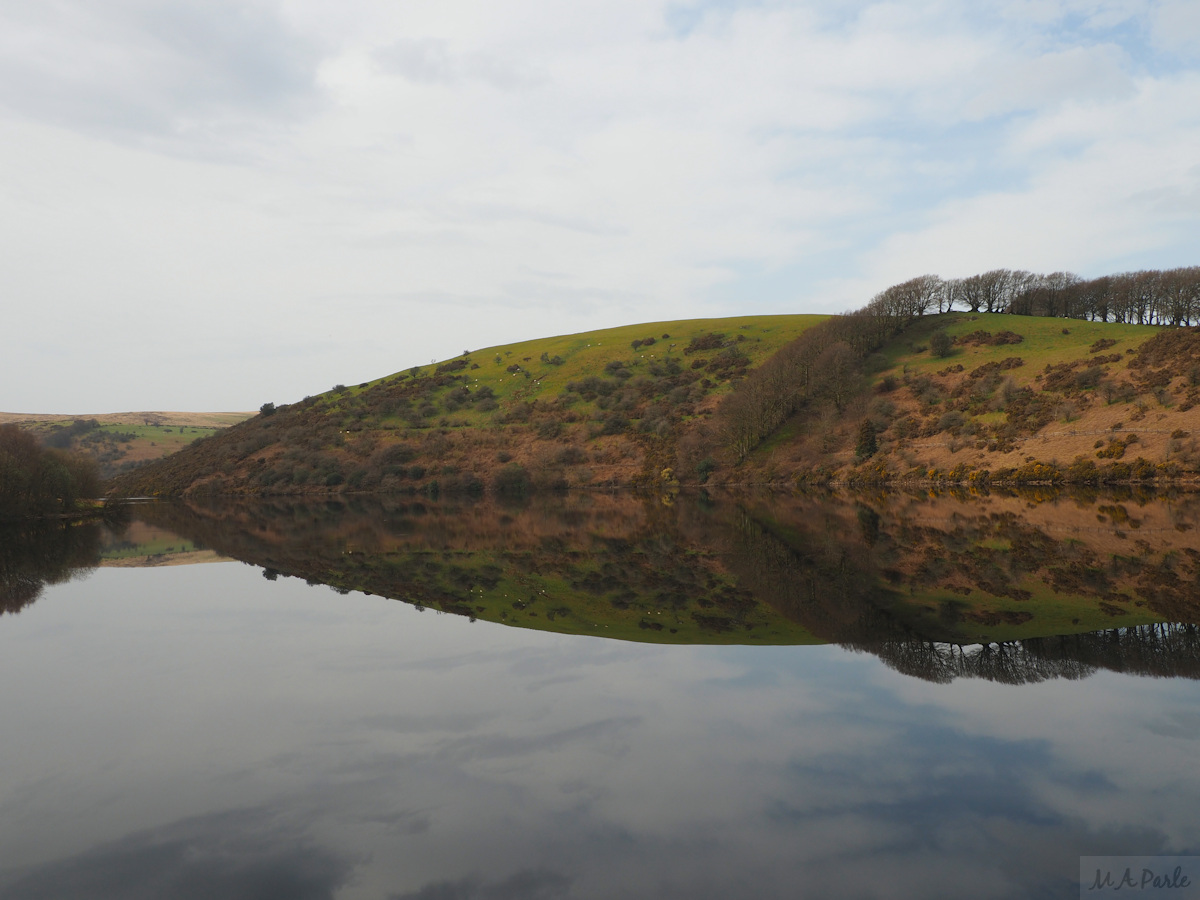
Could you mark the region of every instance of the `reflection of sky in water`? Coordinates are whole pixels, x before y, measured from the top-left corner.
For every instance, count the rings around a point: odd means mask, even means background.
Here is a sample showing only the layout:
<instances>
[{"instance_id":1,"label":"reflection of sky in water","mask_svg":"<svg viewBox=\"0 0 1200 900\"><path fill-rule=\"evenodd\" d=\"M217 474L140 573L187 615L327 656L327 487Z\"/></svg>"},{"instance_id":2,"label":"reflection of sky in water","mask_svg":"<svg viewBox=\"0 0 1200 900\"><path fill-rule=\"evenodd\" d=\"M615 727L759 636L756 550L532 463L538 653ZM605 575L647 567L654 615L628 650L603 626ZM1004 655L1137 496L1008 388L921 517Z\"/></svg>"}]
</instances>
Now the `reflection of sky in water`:
<instances>
[{"instance_id":1,"label":"reflection of sky in water","mask_svg":"<svg viewBox=\"0 0 1200 900\"><path fill-rule=\"evenodd\" d=\"M965 679L939 686L898 675L870 656L828 647L658 647L534 633L415 610L397 602L261 578L257 569L231 564L155 570L100 570L85 581L51 588L35 606L0 622L0 898L83 897L361 898L819 897L1074 896L1079 855L1197 853L1199 690L1197 683L1112 675L1015 687Z\"/></svg>"}]
</instances>

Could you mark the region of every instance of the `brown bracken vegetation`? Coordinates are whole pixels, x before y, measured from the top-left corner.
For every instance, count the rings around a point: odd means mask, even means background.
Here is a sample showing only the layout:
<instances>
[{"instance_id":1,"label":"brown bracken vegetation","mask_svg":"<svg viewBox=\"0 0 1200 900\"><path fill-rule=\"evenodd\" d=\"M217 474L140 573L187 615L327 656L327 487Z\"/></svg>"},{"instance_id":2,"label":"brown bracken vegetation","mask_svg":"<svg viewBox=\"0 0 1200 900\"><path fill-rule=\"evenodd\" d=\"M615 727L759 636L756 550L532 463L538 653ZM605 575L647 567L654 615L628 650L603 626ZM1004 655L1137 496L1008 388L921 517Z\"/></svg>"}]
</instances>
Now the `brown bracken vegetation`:
<instances>
[{"instance_id":1,"label":"brown bracken vegetation","mask_svg":"<svg viewBox=\"0 0 1200 900\"><path fill-rule=\"evenodd\" d=\"M514 494L585 487L652 487L682 483L766 483L1031 480L1102 481L1192 478L1200 469L1200 448L1191 436L1200 430L1200 326L1200 268L1120 275L1087 281L1060 272L1046 277L1003 269L949 282L928 274L888 288L856 312L827 318L767 355L738 328L678 331L677 343L645 333L631 342L613 342L599 363L577 376L570 355L512 356L501 348L492 361L463 357L285 405L264 404L258 416L143 469L114 479L110 491L116 495L261 494L377 491L404 494ZM1125 426L1136 421L1139 439L1134 460L1116 446ZM478 374L484 364L507 380L499 391ZM1112 450L1100 468L1090 462L1111 436ZM874 449L861 439L868 429L874 433Z\"/></svg>"}]
</instances>

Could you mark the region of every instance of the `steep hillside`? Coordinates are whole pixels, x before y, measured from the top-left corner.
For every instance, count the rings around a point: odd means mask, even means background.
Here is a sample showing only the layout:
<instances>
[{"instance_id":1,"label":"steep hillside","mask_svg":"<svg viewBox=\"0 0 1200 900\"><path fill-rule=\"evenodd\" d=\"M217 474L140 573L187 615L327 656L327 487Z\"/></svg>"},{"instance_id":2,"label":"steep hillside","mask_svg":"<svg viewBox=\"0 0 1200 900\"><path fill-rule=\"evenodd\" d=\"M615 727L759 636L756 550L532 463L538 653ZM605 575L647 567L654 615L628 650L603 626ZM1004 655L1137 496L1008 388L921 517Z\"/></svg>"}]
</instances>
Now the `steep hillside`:
<instances>
[{"instance_id":1,"label":"steep hillside","mask_svg":"<svg viewBox=\"0 0 1200 900\"><path fill-rule=\"evenodd\" d=\"M1200 330L994 314L951 313L922 317L866 361L843 390L840 407L826 391L815 390L798 403L798 412L738 464L726 450L725 465L712 476L726 480L784 482L799 480L965 480L983 478L1016 481L1123 481L1157 477L1194 478L1200 468Z\"/></svg>"},{"instance_id":2,"label":"steep hillside","mask_svg":"<svg viewBox=\"0 0 1200 900\"><path fill-rule=\"evenodd\" d=\"M487 348L429 366L417 366L358 386L337 386L329 392L288 405L265 404L259 415L151 465L114 479L110 493L123 496L194 493L302 493L353 490L522 493L539 488L616 485L663 479L678 434L705 420L730 385L800 334L828 317L794 315L658 322Z\"/></svg>"},{"instance_id":3,"label":"steep hillside","mask_svg":"<svg viewBox=\"0 0 1200 900\"><path fill-rule=\"evenodd\" d=\"M1190 479L1200 470L1200 328L1129 325L1004 314L962 313L898 316L877 305L846 317L778 316L654 323L490 348L276 408L268 403L257 417L113 482L111 493L126 496L193 493L311 493L337 491L522 494L541 489L706 483L933 480L1114 482L1155 478Z\"/></svg>"}]
</instances>

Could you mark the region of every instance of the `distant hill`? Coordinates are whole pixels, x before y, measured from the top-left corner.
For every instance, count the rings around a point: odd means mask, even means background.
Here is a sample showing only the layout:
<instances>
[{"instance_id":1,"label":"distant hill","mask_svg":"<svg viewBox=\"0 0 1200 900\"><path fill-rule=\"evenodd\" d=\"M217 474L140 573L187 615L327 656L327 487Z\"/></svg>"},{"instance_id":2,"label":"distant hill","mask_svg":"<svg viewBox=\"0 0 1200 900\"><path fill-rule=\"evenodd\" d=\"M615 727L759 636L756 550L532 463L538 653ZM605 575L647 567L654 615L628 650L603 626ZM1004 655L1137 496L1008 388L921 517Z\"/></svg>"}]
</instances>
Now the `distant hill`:
<instances>
[{"instance_id":1,"label":"distant hill","mask_svg":"<svg viewBox=\"0 0 1200 900\"><path fill-rule=\"evenodd\" d=\"M652 323L489 348L284 405L265 404L259 415L112 481L110 493L125 496L198 493L289 494L353 491L522 494L545 489L721 483L793 484L812 481L1101 482L1194 478L1200 469L1200 328L1116 324L1061 318L962 312L901 315L878 305L848 316L765 316Z\"/></svg>"},{"instance_id":2,"label":"distant hill","mask_svg":"<svg viewBox=\"0 0 1200 900\"><path fill-rule=\"evenodd\" d=\"M178 426L213 428L227 427L253 416L255 412L191 412L169 411L132 411L119 413L49 414L0 412L0 424L37 425L68 424L79 419L97 419L102 425L145 425Z\"/></svg>"},{"instance_id":3,"label":"distant hill","mask_svg":"<svg viewBox=\"0 0 1200 900\"><path fill-rule=\"evenodd\" d=\"M68 415L11 413L0 412L0 424L15 424L37 436L43 444L80 453L97 461L101 477L107 478L168 455L201 437L206 437L253 416L253 412L198 412L143 411L115 413Z\"/></svg>"},{"instance_id":4,"label":"distant hill","mask_svg":"<svg viewBox=\"0 0 1200 900\"><path fill-rule=\"evenodd\" d=\"M175 534L140 521L134 520L121 529L119 534L112 534L100 545L98 566L103 567L136 568L187 565L227 561L228 558Z\"/></svg>"}]
</instances>

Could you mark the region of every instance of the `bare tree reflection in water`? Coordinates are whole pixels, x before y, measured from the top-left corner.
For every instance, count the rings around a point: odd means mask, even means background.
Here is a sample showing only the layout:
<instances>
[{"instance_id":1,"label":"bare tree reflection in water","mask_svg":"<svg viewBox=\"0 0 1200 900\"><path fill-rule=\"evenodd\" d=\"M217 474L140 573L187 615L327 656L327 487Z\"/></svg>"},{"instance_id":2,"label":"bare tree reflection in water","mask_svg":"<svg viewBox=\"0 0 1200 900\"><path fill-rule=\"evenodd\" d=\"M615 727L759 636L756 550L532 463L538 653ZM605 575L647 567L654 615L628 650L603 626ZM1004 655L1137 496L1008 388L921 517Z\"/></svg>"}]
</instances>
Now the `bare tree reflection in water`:
<instances>
[{"instance_id":1,"label":"bare tree reflection in water","mask_svg":"<svg viewBox=\"0 0 1200 900\"><path fill-rule=\"evenodd\" d=\"M815 506L808 516L790 518L787 539L774 533L770 524L741 508L726 556L741 585L827 641L878 656L889 668L940 684L967 677L1012 684L1084 678L1101 669L1143 676L1200 678L1200 631L1194 623L1200 594L1195 589L1198 553L1192 548L1168 549L1157 559L1143 543L1143 555L1116 556L1106 566L1098 555L1072 542L1061 542L1010 515L980 516L976 523L965 517L949 530L901 522L888 537L875 510L860 505L853 514L861 540L854 540L846 521ZM917 618L901 587L905 579L887 576L887 565L900 564L918 578L969 578L995 596L1027 599L1030 593L1018 586L1028 573L1044 573L1044 582L1094 594L1101 609L1114 610L1113 601L1140 606L1193 621L1147 624L1092 632L979 643L964 641L955 609L943 607L939 619ZM1015 550L999 562L973 551L982 541L1001 533ZM881 552L876 546L887 536L892 546ZM1186 535L1190 527L1172 529Z\"/></svg>"},{"instance_id":2,"label":"bare tree reflection in water","mask_svg":"<svg viewBox=\"0 0 1200 900\"><path fill-rule=\"evenodd\" d=\"M47 584L57 584L84 576L98 565L105 529L100 523L93 521L72 523L56 520L32 520L0 528L0 614L15 614L36 601Z\"/></svg>"},{"instance_id":3,"label":"bare tree reflection in water","mask_svg":"<svg viewBox=\"0 0 1200 900\"><path fill-rule=\"evenodd\" d=\"M933 682L948 683L957 678L978 678L1008 684L1030 684L1055 679L1079 680L1102 670L1141 676L1200 679L1200 628L1193 624L1162 623L1098 632L1048 637L966 647L932 641L845 642L842 646L875 655L896 671Z\"/></svg>"}]
</instances>

